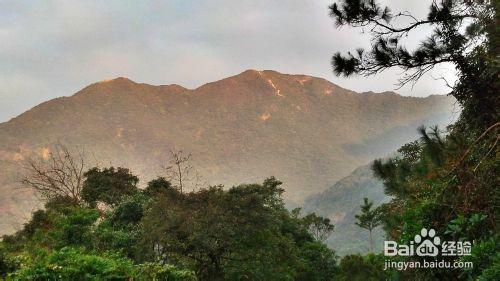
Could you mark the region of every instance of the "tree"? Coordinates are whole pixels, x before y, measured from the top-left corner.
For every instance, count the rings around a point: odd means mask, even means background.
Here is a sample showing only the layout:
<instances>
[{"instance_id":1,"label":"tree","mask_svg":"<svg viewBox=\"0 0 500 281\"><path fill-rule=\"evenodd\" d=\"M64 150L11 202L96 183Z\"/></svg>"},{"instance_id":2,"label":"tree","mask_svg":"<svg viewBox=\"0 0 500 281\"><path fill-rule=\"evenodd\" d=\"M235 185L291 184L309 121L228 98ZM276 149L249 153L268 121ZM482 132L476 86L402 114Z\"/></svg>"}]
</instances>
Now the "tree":
<instances>
[{"instance_id":1,"label":"tree","mask_svg":"<svg viewBox=\"0 0 500 281\"><path fill-rule=\"evenodd\" d=\"M18 233L4 237L0 244L0 274L13 279L44 279L109 280L227 280L332 280L337 270L337 260L334 252L318 239L326 238L333 228L329 221L314 215L301 217L298 211L289 212L285 207L282 196L281 182L273 178L266 179L262 184L243 184L226 190L218 185L183 194L162 177L149 182L144 192L132 188L138 180L125 169L95 169L89 169L81 197L89 204L69 205L59 201L46 205L46 209L35 213L31 221ZM102 212L96 207L99 202L109 204L106 212ZM122 193L123 189L133 191L133 194Z\"/></svg>"},{"instance_id":2,"label":"tree","mask_svg":"<svg viewBox=\"0 0 500 281\"><path fill-rule=\"evenodd\" d=\"M162 280L185 281L192 281L196 280L193 272L186 270L181 270L171 265L165 265L153 263L147 263L138 265L134 265L131 261L116 254L106 253L88 253L76 248L64 248L50 253L22 266L22 267L8 276L10 280L43 280L144 280Z\"/></svg>"},{"instance_id":3,"label":"tree","mask_svg":"<svg viewBox=\"0 0 500 281\"><path fill-rule=\"evenodd\" d=\"M62 248L68 246L76 246L92 248L92 227L99 217L99 212L95 210L82 207L73 207L64 210L63 214L59 213L54 221L54 227L48 231L47 235L52 240L53 247L58 248Z\"/></svg>"},{"instance_id":4,"label":"tree","mask_svg":"<svg viewBox=\"0 0 500 281\"><path fill-rule=\"evenodd\" d=\"M85 179L82 190L82 199L93 207L99 202L100 202L110 205L115 205L120 202L120 201L123 196L132 195L137 192L137 184L139 180L137 176L133 175L127 168L118 167L117 170L113 167L101 169L97 167L94 167L84 173Z\"/></svg>"},{"instance_id":5,"label":"tree","mask_svg":"<svg viewBox=\"0 0 500 281\"><path fill-rule=\"evenodd\" d=\"M373 202L370 202L365 196L363 205L361 205L361 214L355 215L356 221L357 219L356 225L369 231L370 247L370 251L373 252L373 242L372 233L373 229L381 224L380 212L376 209L372 210Z\"/></svg>"},{"instance_id":6,"label":"tree","mask_svg":"<svg viewBox=\"0 0 500 281\"><path fill-rule=\"evenodd\" d=\"M302 264L297 276L296 280L312 281L316 281L337 280L333 278L338 271L338 265L335 256L335 252L330 249L323 243L319 241L305 242L300 248L300 253Z\"/></svg>"},{"instance_id":7,"label":"tree","mask_svg":"<svg viewBox=\"0 0 500 281\"><path fill-rule=\"evenodd\" d=\"M336 280L347 281L367 281L390 280L402 280L399 278L390 278L393 273L389 271L384 271L384 261L385 257L381 255L369 254L365 256L357 255L349 255L342 258L339 265L339 271Z\"/></svg>"},{"instance_id":8,"label":"tree","mask_svg":"<svg viewBox=\"0 0 500 281\"><path fill-rule=\"evenodd\" d=\"M187 189L185 188L190 188L193 190L199 187L201 177L191 164L192 154L186 154L181 150L176 151L172 149L170 152L170 159L168 165L165 167L166 179L171 183L182 193Z\"/></svg>"},{"instance_id":9,"label":"tree","mask_svg":"<svg viewBox=\"0 0 500 281\"><path fill-rule=\"evenodd\" d=\"M499 41L498 16L499 2L494 0L450 0L434 1L429 8L427 18L418 19L407 11L393 12L389 7L383 6L373 0L343 0L330 6L330 14L336 21L336 25L368 28L371 35L371 50L367 51L361 48L343 55L337 52L332 58L333 71L337 75L350 76L354 74L374 75L393 67L401 68L405 71L403 76L399 81L400 86L409 83L414 83L437 65L447 63L455 65L459 80L453 85L449 85L452 89L451 93L463 107L461 118L467 122L462 123L473 130L484 130L498 121L499 114L498 77L499 72L498 63ZM408 50L404 43L403 37L412 36L412 32L424 26L433 28L432 33L413 50Z\"/></svg>"},{"instance_id":10,"label":"tree","mask_svg":"<svg viewBox=\"0 0 500 281\"><path fill-rule=\"evenodd\" d=\"M367 51L360 49L344 55L337 53L332 57L333 72L337 75L374 75L392 67L401 68L405 71L399 82L400 86L409 83L415 83L426 73L439 64L448 63L455 67L459 79L451 85L443 79L451 89L450 93L462 108L458 121L449 127L444 136L437 128L418 128L422 139L402 147L399 155L386 161L376 160L373 165L374 174L384 182L386 194L393 196L391 202L381 206L384 228L391 239L409 242L421 228L431 226L446 240L456 236L471 241L477 241L472 251L484 242L492 239L497 234L499 190L497 174L498 168L500 116L499 112L500 106L498 91L499 81L499 44L500 36L498 27L500 2L495 0L445 0L432 2L426 19L418 19L408 12L394 12L373 0L342 0L330 6L331 15L339 26L349 26L367 28L371 36L371 49ZM449 271L437 269L424 271L416 269L402 274L427 280L449 280L476 279L483 275L480 271L470 271L467 278L464 271ZM412 50L406 49L404 37L412 37L414 31L426 25L432 29L431 34ZM481 217L481 228L470 231L455 227L456 220L473 221ZM485 268L490 268L487 275L498 271L498 264L492 260L483 262Z\"/></svg>"},{"instance_id":11,"label":"tree","mask_svg":"<svg viewBox=\"0 0 500 281\"><path fill-rule=\"evenodd\" d=\"M307 225L308 230L315 239L319 241L324 242L332 234L334 230L334 226L329 219L318 216L314 213L304 216L303 220Z\"/></svg>"},{"instance_id":12,"label":"tree","mask_svg":"<svg viewBox=\"0 0 500 281\"><path fill-rule=\"evenodd\" d=\"M38 158L29 158L21 164L25 172L21 180L22 185L35 190L47 201L53 200L59 198L67 198L71 200L73 204L78 204L81 199L81 191L83 187L85 164L85 155L84 150L79 150L74 154L64 145L58 144L53 147L48 154L43 155Z\"/></svg>"},{"instance_id":13,"label":"tree","mask_svg":"<svg viewBox=\"0 0 500 281\"><path fill-rule=\"evenodd\" d=\"M336 268L335 253L313 237L309 231L312 215L307 219L296 216L287 211L281 197L283 190L280 182L273 178L269 178L262 184L239 185L226 190L219 186L211 187L188 193L158 193L150 206L141 223L144 234L141 244L142 253L147 260L159 259L169 263L190 265L201 280L238 280L244 277L249 280L331 280ZM316 216L314 220L318 225L328 224L319 228L332 229L330 222Z\"/></svg>"},{"instance_id":14,"label":"tree","mask_svg":"<svg viewBox=\"0 0 500 281\"><path fill-rule=\"evenodd\" d=\"M17 270L18 265L16 263L9 259L10 258L6 255L6 251L1 247L0 248L0 279L1 277L3 281L7 275L8 274Z\"/></svg>"},{"instance_id":15,"label":"tree","mask_svg":"<svg viewBox=\"0 0 500 281\"><path fill-rule=\"evenodd\" d=\"M173 196L177 195L181 192L180 191L174 187L173 187L171 183L163 177L159 177L157 178L152 180L148 182L147 186L144 191L145 194L149 196L153 197L157 196L161 194L167 194L167 193Z\"/></svg>"}]
</instances>

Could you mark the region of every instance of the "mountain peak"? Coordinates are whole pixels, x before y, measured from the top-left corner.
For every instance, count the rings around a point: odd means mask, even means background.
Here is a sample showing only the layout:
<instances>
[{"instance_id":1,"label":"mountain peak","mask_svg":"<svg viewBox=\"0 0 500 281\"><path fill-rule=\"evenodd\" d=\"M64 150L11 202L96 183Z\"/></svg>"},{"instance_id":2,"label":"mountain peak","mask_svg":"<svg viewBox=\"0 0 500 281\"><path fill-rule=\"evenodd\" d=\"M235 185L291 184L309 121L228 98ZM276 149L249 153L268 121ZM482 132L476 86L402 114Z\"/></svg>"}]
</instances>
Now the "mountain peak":
<instances>
[{"instance_id":1,"label":"mountain peak","mask_svg":"<svg viewBox=\"0 0 500 281\"><path fill-rule=\"evenodd\" d=\"M124 77L117 77L117 78L101 80L102 81L97 82L97 84L128 84L132 83L133 84L137 84L137 83L128 78Z\"/></svg>"},{"instance_id":2,"label":"mountain peak","mask_svg":"<svg viewBox=\"0 0 500 281\"><path fill-rule=\"evenodd\" d=\"M251 74L249 75L258 74L262 72L262 71L257 70L253 69L248 69L244 71L239 74L240 75L247 75Z\"/></svg>"},{"instance_id":3,"label":"mountain peak","mask_svg":"<svg viewBox=\"0 0 500 281\"><path fill-rule=\"evenodd\" d=\"M140 84L133 81L125 77L117 77L117 78L101 80L101 81L91 84L75 94L76 95L83 93L89 94L90 93L98 93L96 94L118 91L126 91L131 89Z\"/></svg>"}]
</instances>

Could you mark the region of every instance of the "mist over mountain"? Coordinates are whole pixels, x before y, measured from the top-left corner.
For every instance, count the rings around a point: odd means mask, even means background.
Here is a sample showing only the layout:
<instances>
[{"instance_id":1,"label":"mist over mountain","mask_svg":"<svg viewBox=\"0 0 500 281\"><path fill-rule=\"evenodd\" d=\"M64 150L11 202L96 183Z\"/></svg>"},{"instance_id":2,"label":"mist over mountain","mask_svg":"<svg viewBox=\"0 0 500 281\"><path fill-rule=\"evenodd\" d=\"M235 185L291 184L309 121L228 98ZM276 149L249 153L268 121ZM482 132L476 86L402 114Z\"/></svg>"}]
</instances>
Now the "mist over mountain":
<instances>
[{"instance_id":1,"label":"mist over mountain","mask_svg":"<svg viewBox=\"0 0 500 281\"><path fill-rule=\"evenodd\" d=\"M337 254L341 255L370 252L370 245L368 235L368 231L359 227L355 224L356 220L355 215L360 213L360 207L365 197L374 203L374 208L389 201L391 198L384 194L384 186L382 182L375 178L371 169L371 164L357 167L352 173L340 180L323 192L309 196L304 202L303 207L303 212L308 213L313 212L321 216L331 219L335 226L335 230L326 242L329 246L334 248ZM382 228L378 226L373 233L376 250L382 250L384 235Z\"/></svg>"},{"instance_id":2,"label":"mist over mountain","mask_svg":"<svg viewBox=\"0 0 500 281\"><path fill-rule=\"evenodd\" d=\"M17 188L16 177L20 168L15 164L30 156L48 154L54 142L85 148L90 163L97 158L101 166L125 166L140 176L142 184L161 173L161 167L168 159L168 149L179 149L193 154L193 164L207 183L228 185L261 181L268 176L274 176L284 182L285 200L301 205L306 197L323 191L358 167L378 157L385 156L416 136L416 127L422 125L448 125L454 102L447 96L431 96L424 98L404 97L392 92L376 93L357 93L338 86L324 79L302 75L291 75L270 71L249 70L240 74L193 89L187 89L177 85L152 86L121 78L94 83L71 96L58 98L43 103L0 126L0 233L10 232L27 218L28 214L36 207L36 199L31 193Z\"/></svg>"}]
</instances>

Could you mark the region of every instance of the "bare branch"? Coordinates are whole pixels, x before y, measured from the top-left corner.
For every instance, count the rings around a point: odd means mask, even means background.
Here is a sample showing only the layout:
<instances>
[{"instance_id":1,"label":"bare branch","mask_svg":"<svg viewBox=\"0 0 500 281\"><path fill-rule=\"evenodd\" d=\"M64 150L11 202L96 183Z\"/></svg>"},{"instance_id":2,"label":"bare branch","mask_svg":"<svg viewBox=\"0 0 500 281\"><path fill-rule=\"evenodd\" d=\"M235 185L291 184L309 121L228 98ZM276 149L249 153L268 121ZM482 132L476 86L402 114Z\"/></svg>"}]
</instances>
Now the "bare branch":
<instances>
[{"instance_id":1,"label":"bare branch","mask_svg":"<svg viewBox=\"0 0 500 281\"><path fill-rule=\"evenodd\" d=\"M170 181L181 193L189 189L193 190L199 188L202 180L202 177L190 163L192 159L192 154L186 154L181 150L177 150L171 149L168 164L164 169L166 174L166 179Z\"/></svg>"},{"instance_id":2,"label":"bare branch","mask_svg":"<svg viewBox=\"0 0 500 281\"><path fill-rule=\"evenodd\" d=\"M84 149L77 149L73 155L66 146L61 144L56 144L48 154L34 158L30 157L20 164L25 172L20 181L23 186L35 190L45 200L49 200L60 197L69 198L75 203L80 203L80 192L83 184L85 165Z\"/></svg>"}]
</instances>

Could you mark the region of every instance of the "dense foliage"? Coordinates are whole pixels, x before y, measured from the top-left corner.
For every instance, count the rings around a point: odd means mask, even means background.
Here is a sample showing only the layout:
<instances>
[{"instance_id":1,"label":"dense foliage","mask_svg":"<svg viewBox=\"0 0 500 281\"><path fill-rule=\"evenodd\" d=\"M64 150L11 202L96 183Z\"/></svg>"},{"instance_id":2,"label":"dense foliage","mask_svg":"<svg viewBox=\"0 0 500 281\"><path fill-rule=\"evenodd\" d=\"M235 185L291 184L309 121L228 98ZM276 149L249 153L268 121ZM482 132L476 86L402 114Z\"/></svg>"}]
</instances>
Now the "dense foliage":
<instances>
[{"instance_id":1,"label":"dense foliage","mask_svg":"<svg viewBox=\"0 0 500 281\"><path fill-rule=\"evenodd\" d=\"M358 225L371 231L381 221L389 239L406 244L424 227L434 229L444 241L473 241L471 255L460 257L461 261L473 261L474 268L449 269L435 268L384 271L385 256L375 254L345 256L337 266L335 254L321 242L334 230L329 220L313 215L301 216L299 209L288 211L283 205L281 183L272 177L261 184L240 185L227 189L214 186L186 193L163 178L154 179L143 191L137 188L138 178L124 168L93 168L84 173L85 181L80 183L80 173L76 173L76 181L62 186L44 179L52 176L39 169L28 184L43 192L48 201L43 209L34 213L31 220L16 234L4 237L0 245L0 276L17 280L311 280L500 280L500 236L498 231L499 171L498 74L498 1L477 0L473 1L447 0L432 3L427 19L419 20L407 12L396 13L372 0L345 0L331 6L331 14L339 24L370 28L373 38L371 51L360 50L346 55L335 54L332 60L335 73L348 76L353 74L372 75L392 67L400 67L408 71L400 83L414 82L436 65L442 63L452 63L457 67L458 79L451 92L463 109L458 122L442 133L438 128L420 129L421 139L401 147L396 158L374 161L373 169L377 177L384 181L386 192L393 199L374 211L367 199L358 218ZM413 51L407 50L400 40L422 25L433 26L432 34ZM394 22L402 18L411 19L407 26L397 26ZM406 261L421 260L420 256L397 257ZM54 171L60 171L75 165L56 165ZM442 256L448 261L456 258ZM66 174L52 173L57 177Z\"/></svg>"},{"instance_id":2,"label":"dense foliage","mask_svg":"<svg viewBox=\"0 0 500 281\"><path fill-rule=\"evenodd\" d=\"M70 198L58 198L48 202L43 210L37 211L22 230L13 235L5 236L0 246L0 275L16 280L233 280L331 280L337 269L335 253L317 239L324 239L334 230L329 220L312 214L302 217L298 209L291 212L285 209L279 181L269 177L263 184L240 185L226 190L219 186L215 186L188 193L183 193L162 177L149 182L144 191L136 188L138 178L123 168L92 168L87 172L82 191L82 202L76 203Z\"/></svg>"},{"instance_id":3,"label":"dense foliage","mask_svg":"<svg viewBox=\"0 0 500 281\"><path fill-rule=\"evenodd\" d=\"M372 36L372 48L369 52L361 49L347 55L335 54L332 63L335 74L348 76L353 74L372 75L393 67L399 67L406 71L400 83L416 82L420 77L440 63L451 63L456 67L458 78L450 93L463 108L458 122L445 130L420 128L421 139L401 147L398 157L386 161L378 160L374 162L373 169L377 177L384 181L386 193L394 199L379 208L387 235L392 240L407 244L423 227L434 228L443 241L473 241L472 254L460 259L474 262L474 268L450 269L414 269L401 272L399 278L417 280L500 280L500 268L498 220L499 184L498 180L499 164L498 134L499 130L498 59L499 52L498 13L500 2L480 0L474 1L446 0L433 2L426 19L419 20L407 12L395 13L375 1L345 0L330 6L331 14L340 26L368 27ZM433 32L412 52L405 47L403 38L410 35L414 30L425 25L432 26ZM406 25L398 24L403 17L411 22ZM357 257L360 265L366 260ZM452 261L454 257L441 257ZM352 262L355 257L345 257ZM408 256L407 260L419 259Z\"/></svg>"},{"instance_id":4,"label":"dense foliage","mask_svg":"<svg viewBox=\"0 0 500 281\"><path fill-rule=\"evenodd\" d=\"M463 107L461 124L471 129L479 130L487 128L498 121L498 58L499 46L498 11L500 4L497 0L448 0L434 1L429 8L427 18L418 19L408 11L395 12L373 0L343 0L330 6L331 15L339 26L367 27L372 36L372 48L367 51L361 48L347 54L336 53L332 59L334 74L349 76L354 74L375 75L387 69L395 67L403 69L404 73L399 82L402 85L415 82L436 66L443 63L453 64L457 70L458 80L455 85L448 85L453 88L451 93ZM404 39L423 26L432 27L432 33L413 50L408 49Z\"/></svg>"}]
</instances>

